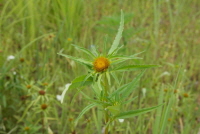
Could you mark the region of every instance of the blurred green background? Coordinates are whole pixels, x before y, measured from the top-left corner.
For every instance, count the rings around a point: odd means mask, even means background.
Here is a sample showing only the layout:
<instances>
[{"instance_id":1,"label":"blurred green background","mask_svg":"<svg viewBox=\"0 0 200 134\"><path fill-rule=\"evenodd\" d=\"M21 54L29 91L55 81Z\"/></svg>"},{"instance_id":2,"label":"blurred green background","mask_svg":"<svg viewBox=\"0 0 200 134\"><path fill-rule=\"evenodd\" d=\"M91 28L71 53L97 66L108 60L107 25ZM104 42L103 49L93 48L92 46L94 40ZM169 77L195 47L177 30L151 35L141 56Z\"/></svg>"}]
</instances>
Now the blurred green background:
<instances>
[{"instance_id":1,"label":"blurred green background","mask_svg":"<svg viewBox=\"0 0 200 134\"><path fill-rule=\"evenodd\" d=\"M118 29L120 20L120 12L122 8L125 15L125 26L123 36L121 42L125 47L120 51L121 54L128 55L144 51L140 56L142 60L129 61L130 63L139 64L155 64L160 65L160 67L148 70L141 80L137 90L130 97L138 96L137 100L130 104L126 109L134 109L152 106L165 102L166 105L156 111L137 117L125 120L123 123L115 122L117 125L113 124L111 133L124 134L193 134L198 133L200 120L200 97L199 93L200 65L199 55L200 49L200 0L127 0L73 0L0 0L0 133L25 134L36 134L43 133L65 134L74 133L95 134L99 133L103 126L100 121L96 121L96 116L100 116L95 108L88 112L80 121L77 127L73 127L73 121L88 102L81 94L74 95L78 91L75 89L68 92L62 105L58 100L66 84L70 83L74 78L87 73L85 68L78 64L57 54L62 48L66 54L81 57L86 57L69 44L75 44L89 49L95 45L101 52L106 36L108 40L108 46L111 46ZM138 72L132 72L116 75L121 79L122 83L130 82ZM88 95L93 95L89 87L86 87L82 90ZM48 104L47 110L42 109L41 104ZM45 91L45 95L40 94L41 90ZM117 85L115 81L112 82Z\"/></svg>"}]
</instances>

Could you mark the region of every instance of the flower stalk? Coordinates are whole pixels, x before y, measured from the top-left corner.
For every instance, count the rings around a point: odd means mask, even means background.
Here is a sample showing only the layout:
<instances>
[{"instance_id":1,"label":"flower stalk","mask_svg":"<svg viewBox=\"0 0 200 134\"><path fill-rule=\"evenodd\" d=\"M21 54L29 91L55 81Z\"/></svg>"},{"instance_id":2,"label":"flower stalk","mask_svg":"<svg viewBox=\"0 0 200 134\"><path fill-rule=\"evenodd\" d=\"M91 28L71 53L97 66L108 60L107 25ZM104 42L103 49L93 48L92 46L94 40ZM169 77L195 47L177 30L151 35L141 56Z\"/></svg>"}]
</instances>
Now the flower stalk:
<instances>
[{"instance_id":1,"label":"flower stalk","mask_svg":"<svg viewBox=\"0 0 200 134\"><path fill-rule=\"evenodd\" d=\"M105 94L104 98L105 96L105 101L108 102L107 97L108 99L108 93L109 87L108 80L105 72L104 74L104 90ZM109 121L109 114L107 108L107 107L108 106L104 107L105 122L105 124L107 124ZM109 126L110 125L106 125L105 130L104 134L108 134Z\"/></svg>"}]
</instances>

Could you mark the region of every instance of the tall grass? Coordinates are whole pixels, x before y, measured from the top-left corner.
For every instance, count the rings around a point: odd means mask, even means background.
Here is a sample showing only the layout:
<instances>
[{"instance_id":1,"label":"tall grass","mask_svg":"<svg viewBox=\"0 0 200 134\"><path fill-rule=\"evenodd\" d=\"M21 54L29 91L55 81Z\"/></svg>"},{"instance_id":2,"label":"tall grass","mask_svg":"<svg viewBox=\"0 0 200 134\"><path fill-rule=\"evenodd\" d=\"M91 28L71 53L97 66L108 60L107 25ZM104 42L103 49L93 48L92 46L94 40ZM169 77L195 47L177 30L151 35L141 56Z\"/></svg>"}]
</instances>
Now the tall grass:
<instances>
[{"instance_id":1,"label":"tall grass","mask_svg":"<svg viewBox=\"0 0 200 134\"><path fill-rule=\"evenodd\" d=\"M48 0L44 1L36 0L2 0L0 3L0 108L0 133L28 133L23 128L27 126L31 127L29 133L37 133L42 132L42 120L37 118L39 115L31 116L39 109L40 101L26 110L30 103L38 99L38 90L45 90L49 96L43 100L49 103L45 117L45 131L51 130L55 133L63 134L72 132L83 133L97 133L102 129L101 120L97 120L97 116L102 116L98 110L94 108L80 120L78 127L74 127L73 120L78 116L78 112L85 106L87 102L82 94L78 94L73 98L72 96L77 93L76 90L69 91L62 105L56 100L56 95L61 94L63 87L79 74L83 74L86 72L85 68L68 59L64 59L56 54L63 48L65 53L79 57L84 57L84 55L69 45L74 44L90 49L95 44L101 51L106 35L108 42L113 40L116 32L111 30L117 30L115 25L118 21L121 9L128 15L124 30L128 33L123 35L121 44L127 45L120 53L128 55L147 50L139 56L144 60L134 60L135 64L157 64L162 66L147 71L137 88L129 98L137 96L137 102L131 103L124 109L137 109L163 103L166 104L153 113L149 113L142 116L132 118L126 120L122 123L116 122L119 127L111 126L112 132L132 134L137 133L151 133L156 134L161 133L165 134L178 133L184 134L195 133L199 130L199 88L199 66L200 64L198 52L200 51L199 27L200 12L198 8L200 4L198 0L189 1L185 0L161 0L141 1L121 0L117 1L113 0L107 1L71 0ZM121 76L115 75L120 80L114 83L120 85L129 82L136 76L136 72L130 72ZM89 88L83 90L86 95L92 95ZM14 60L6 60L9 55L15 56ZM115 22L109 20L104 24L106 17L115 20ZM23 96L30 96L24 102ZM25 115L21 122L18 122L24 113ZM43 83L48 83L48 86L44 86ZM31 88L26 87L31 84Z\"/></svg>"}]
</instances>

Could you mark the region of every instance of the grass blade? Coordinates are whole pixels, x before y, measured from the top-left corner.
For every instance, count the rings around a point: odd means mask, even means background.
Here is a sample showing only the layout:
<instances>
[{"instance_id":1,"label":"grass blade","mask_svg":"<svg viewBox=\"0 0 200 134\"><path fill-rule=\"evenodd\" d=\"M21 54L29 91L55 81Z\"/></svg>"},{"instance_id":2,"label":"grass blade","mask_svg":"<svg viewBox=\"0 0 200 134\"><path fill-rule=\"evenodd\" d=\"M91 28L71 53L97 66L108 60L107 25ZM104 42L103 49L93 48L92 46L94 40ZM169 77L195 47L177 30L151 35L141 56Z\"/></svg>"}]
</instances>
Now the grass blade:
<instances>
[{"instance_id":1,"label":"grass blade","mask_svg":"<svg viewBox=\"0 0 200 134\"><path fill-rule=\"evenodd\" d=\"M76 125L78 121L88 110L97 105L96 103L93 103L87 106L82 110L77 118L74 123L76 124L74 125Z\"/></svg>"},{"instance_id":2,"label":"grass blade","mask_svg":"<svg viewBox=\"0 0 200 134\"><path fill-rule=\"evenodd\" d=\"M137 110L132 110L127 112L121 113L115 116L116 119L123 119L132 117L146 113L154 110L163 105L163 104L160 105L148 108L141 109Z\"/></svg>"},{"instance_id":3,"label":"grass blade","mask_svg":"<svg viewBox=\"0 0 200 134\"><path fill-rule=\"evenodd\" d=\"M111 71L131 71L135 70L144 69L156 67L158 67L158 65L127 65L129 66L124 66L116 68L115 68Z\"/></svg>"}]
</instances>

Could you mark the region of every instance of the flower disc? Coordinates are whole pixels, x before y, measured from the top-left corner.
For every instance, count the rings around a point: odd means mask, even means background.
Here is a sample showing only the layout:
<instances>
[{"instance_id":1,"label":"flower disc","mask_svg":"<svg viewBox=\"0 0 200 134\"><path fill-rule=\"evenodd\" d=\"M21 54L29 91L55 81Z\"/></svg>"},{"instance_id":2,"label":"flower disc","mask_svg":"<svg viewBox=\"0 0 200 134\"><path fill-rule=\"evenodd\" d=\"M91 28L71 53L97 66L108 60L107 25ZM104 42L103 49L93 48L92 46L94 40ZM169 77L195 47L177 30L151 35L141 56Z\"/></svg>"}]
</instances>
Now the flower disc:
<instances>
[{"instance_id":1,"label":"flower disc","mask_svg":"<svg viewBox=\"0 0 200 134\"><path fill-rule=\"evenodd\" d=\"M94 63L93 61L94 69L98 72L102 72L108 68L110 64L107 58L103 57L98 57L100 58L95 59Z\"/></svg>"}]
</instances>

